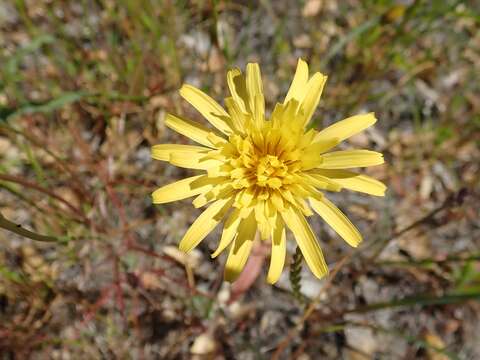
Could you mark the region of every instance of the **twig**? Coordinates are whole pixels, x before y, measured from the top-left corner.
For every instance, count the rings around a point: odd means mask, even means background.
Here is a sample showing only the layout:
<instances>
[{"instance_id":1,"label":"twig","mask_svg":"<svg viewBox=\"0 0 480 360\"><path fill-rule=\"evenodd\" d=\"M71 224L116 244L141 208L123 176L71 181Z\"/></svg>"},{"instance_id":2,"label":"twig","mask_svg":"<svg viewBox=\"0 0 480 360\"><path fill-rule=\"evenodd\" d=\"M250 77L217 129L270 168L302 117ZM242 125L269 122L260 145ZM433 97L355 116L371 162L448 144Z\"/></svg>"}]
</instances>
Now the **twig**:
<instances>
[{"instance_id":1,"label":"twig","mask_svg":"<svg viewBox=\"0 0 480 360\"><path fill-rule=\"evenodd\" d=\"M462 204L467 193L467 189L463 188L455 193L449 195L442 204L438 207L434 209L429 213L402 229L394 233L380 244L380 246L376 252L368 258L367 262L374 261L383 251L388 245L391 241L412 230L417 227L426 223L430 221L440 212L453 206Z\"/></svg>"},{"instance_id":2,"label":"twig","mask_svg":"<svg viewBox=\"0 0 480 360\"><path fill-rule=\"evenodd\" d=\"M4 129L12 132L15 134L23 137L30 142L47 153L49 155L55 160L54 164L55 164L63 171L69 174L71 181L76 184L76 189L81 192L82 196L86 196L87 193L81 181L79 181L78 176L70 167L66 162L53 152L43 143L30 134L25 130L21 131L13 127L8 124L2 124L0 130Z\"/></svg>"},{"instance_id":3,"label":"twig","mask_svg":"<svg viewBox=\"0 0 480 360\"><path fill-rule=\"evenodd\" d=\"M19 177L5 174L0 174L0 180L16 183L25 187L31 188L51 197L57 200L63 204L67 207L74 213L82 218L82 219L87 225L89 221L84 216L80 210L75 207L70 203L66 200L57 194L52 191L42 187L32 182L23 179Z\"/></svg>"}]
</instances>

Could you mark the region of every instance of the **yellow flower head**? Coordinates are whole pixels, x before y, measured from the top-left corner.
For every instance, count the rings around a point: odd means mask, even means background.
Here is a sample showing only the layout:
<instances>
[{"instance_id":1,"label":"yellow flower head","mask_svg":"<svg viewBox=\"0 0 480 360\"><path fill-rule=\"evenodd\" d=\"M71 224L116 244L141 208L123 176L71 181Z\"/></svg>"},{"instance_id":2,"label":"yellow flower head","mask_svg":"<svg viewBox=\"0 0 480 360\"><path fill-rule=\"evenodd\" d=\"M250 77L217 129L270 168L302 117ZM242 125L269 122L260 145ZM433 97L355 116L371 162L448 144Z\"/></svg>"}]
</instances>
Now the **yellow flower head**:
<instances>
[{"instance_id":1,"label":"yellow flower head","mask_svg":"<svg viewBox=\"0 0 480 360\"><path fill-rule=\"evenodd\" d=\"M180 167L203 170L203 174L187 178L162 187L153 193L153 203L160 204L196 196L192 203L196 207L209 206L189 228L180 243L180 249L187 252L195 247L225 218L225 222L219 245L211 257L217 257L225 248L230 247L225 270L225 279L233 282L242 270L251 250L257 229L262 240L270 240L272 249L267 281L273 283L277 281L284 266L286 251L285 227L289 228L313 274L320 278L329 272L315 235L305 218L316 212L350 245L356 247L362 240L360 233L342 212L325 197L322 191L339 191L343 188L383 197L386 188L384 184L372 178L345 169L383 164L382 153L365 150L328 151L345 139L374 124L376 119L373 113L353 116L319 131L306 128L318 104L327 77L317 72L310 79L307 63L300 59L290 88L283 103L277 103L271 115L266 115L261 75L258 64L248 63L245 76L239 69L230 70L226 76L232 97L225 98L226 112L215 100L191 85L184 85L180 91L181 96L200 112L214 126L214 130L191 121L169 114L166 119L167 126L203 146L168 144L157 145L152 148L152 157Z\"/></svg>"}]
</instances>

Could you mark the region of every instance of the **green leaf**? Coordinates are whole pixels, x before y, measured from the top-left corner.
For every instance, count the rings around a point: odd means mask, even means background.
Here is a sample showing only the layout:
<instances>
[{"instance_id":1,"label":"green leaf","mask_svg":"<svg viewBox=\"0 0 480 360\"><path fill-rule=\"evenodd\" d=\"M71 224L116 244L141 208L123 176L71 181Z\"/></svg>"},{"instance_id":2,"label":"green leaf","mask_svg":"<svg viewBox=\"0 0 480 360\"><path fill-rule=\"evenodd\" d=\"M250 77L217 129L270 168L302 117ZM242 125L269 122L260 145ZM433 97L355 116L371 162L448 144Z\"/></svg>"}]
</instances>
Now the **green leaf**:
<instances>
[{"instance_id":1,"label":"green leaf","mask_svg":"<svg viewBox=\"0 0 480 360\"><path fill-rule=\"evenodd\" d=\"M420 306L443 305L460 303L471 300L480 300L480 288L466 293L458 293L454 292L439 296L435 296L427 294L420 294L416 296L402 298L386 302L373 303L358 307L347 311L347 313L363 313L389 308L415 306Z\"/></svg>"},{"instance_id":2,"label":"green leaf","mask_svg":"<svg viewBox=\"0 0 480 360\"><path fill-rule=\"evenodd\" d=\"M15 52L10 58L5 65L5 70L10 74L14 74L17 72L19 63L25 56L38 50L44 45L52 43L56 40L52 35L42 35L32 40L30 43L29 43Z\"/></svg>"},{"instance_id":3,"label":"green leaf","mask_svg":"<svg viewBox=\"0 0 480 360\"><path fill-rule=\"evenodd\" d=\"M24 283L23 278L21 274L17 272L11 270L4 266L0 264L0 277L2 277L10 281L18 283Z\"/></svg>"},{"instance_id":4,"label":"green leaf","mask_svg":"<svg viewBox=\"0 0 480 360\"><path fill-rule=\"evenodd\" d=\"M193 295L190 300L190 304L192 309L196 315L203 319L205 319L209 318L212 314L213 304L213 300L207 297L200 295Z\"/></svg>"},{"instance_id":5,"label":"green leaf","mask_svg":"<svg viewBox=\"0 0 480 360\"><path fill-rule=\"evenodd\" d=\"M9 115L6 119L8 121L16 117L27 114L40 113L50 113L67 105L78 101L88 95L86 92L79 91L81 92L65 92L59 97L41 104L27 104L21 107L14 112Z\"/></svg>"}]
</instances>

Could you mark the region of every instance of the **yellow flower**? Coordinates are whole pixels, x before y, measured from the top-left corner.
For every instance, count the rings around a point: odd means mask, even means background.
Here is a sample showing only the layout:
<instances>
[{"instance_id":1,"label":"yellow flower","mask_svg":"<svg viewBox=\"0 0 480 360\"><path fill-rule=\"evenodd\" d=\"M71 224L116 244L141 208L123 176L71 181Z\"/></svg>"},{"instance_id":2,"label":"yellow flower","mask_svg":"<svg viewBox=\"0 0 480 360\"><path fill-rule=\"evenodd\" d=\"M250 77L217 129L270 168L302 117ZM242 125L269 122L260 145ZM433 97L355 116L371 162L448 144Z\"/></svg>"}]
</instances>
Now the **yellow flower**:
<instances>
[{"instance_id":1,"label":"yellow flower","mask_svg":"<svg viewBox=\"0 0 480 360\"><path fill-rule=\"evenodd\" d=\"M196 207L209 206L193 223L180 242L180 249L187 252L195 247L225 218L225 222L219 245L211 257L217 257L225 248L230 247L225 269L225 280L234 281L242 270L250 253L257 229L262 240L271 240L271 259L267 279L269 283L275 283L283 270L286 253L286 228L291 230L313 275L321 278L329 272L315 235L305 218L316 212L350 245L356 247L362 240L360 233L342 212L324 196L323 191L339 191L344 188L382 197L386 189L385 185L374 179L345 169L378 165L384 162L382 153L366 150L328 151L347 138L374 124L376 119L373 113L352 116L320 131L306 128L318 104L327 77L317 72L310 79L307 63L299 59L294 79L283 103L277 103L271 115L266 114L260 70L258 64L248 63L245 76L239 69L231 69L226 76L232 97L225 98L226 112L215 100L191 85L184 85L180 90L181 96L200 112L215 129L208 128L186 119L169 114L166 119L167 126L203 146L168 144L152 146L152 157L180 167L203 170L203 174L190 177L162 187L152 194L154 204L160 204L196 196L192 203Z\"/></svg>"}]
</instances>

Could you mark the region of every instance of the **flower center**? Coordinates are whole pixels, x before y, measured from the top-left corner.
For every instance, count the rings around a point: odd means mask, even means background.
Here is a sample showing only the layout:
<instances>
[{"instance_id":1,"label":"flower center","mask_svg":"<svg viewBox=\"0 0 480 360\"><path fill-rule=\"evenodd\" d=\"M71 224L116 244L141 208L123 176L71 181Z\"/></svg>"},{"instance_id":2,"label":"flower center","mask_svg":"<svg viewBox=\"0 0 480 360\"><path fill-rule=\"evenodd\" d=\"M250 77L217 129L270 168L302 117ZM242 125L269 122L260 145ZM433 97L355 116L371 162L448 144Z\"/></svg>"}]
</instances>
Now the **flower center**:
<instances>
[{"instance_id":1,"label":"flower center","mask_svg":"<svg viewBox=\"0 0 480 360\"><path fill-rule=\"evenodd\" d=\"M256 167L256 183L258 186L265 187L267 186L274 189L277 189L281 187L283 183L283 178L288 174L288 168L283 161L279 160L277 156L273 155L266 155L259 158Z\"/></svg>"},{"instance_id":2,"label":"flower center","mask_svg":"<svg viewBox=\"0 0 480 360\"><path fill-rule=\"evenodd\" d=\"M232 186L236 189L241 189L253 187L258 190L257 194L262 194L271 190L280 190L284 185L294 183L294 175L300 168L299 156L300 151L295 148L295 142L290 142L282 136L279 130L268 130L270 131L257 132L245 137L235 135L230 138L229 150L231 158L229 162L230 168L229 174L232 181Z\"/></svg>"}]
</instances>

